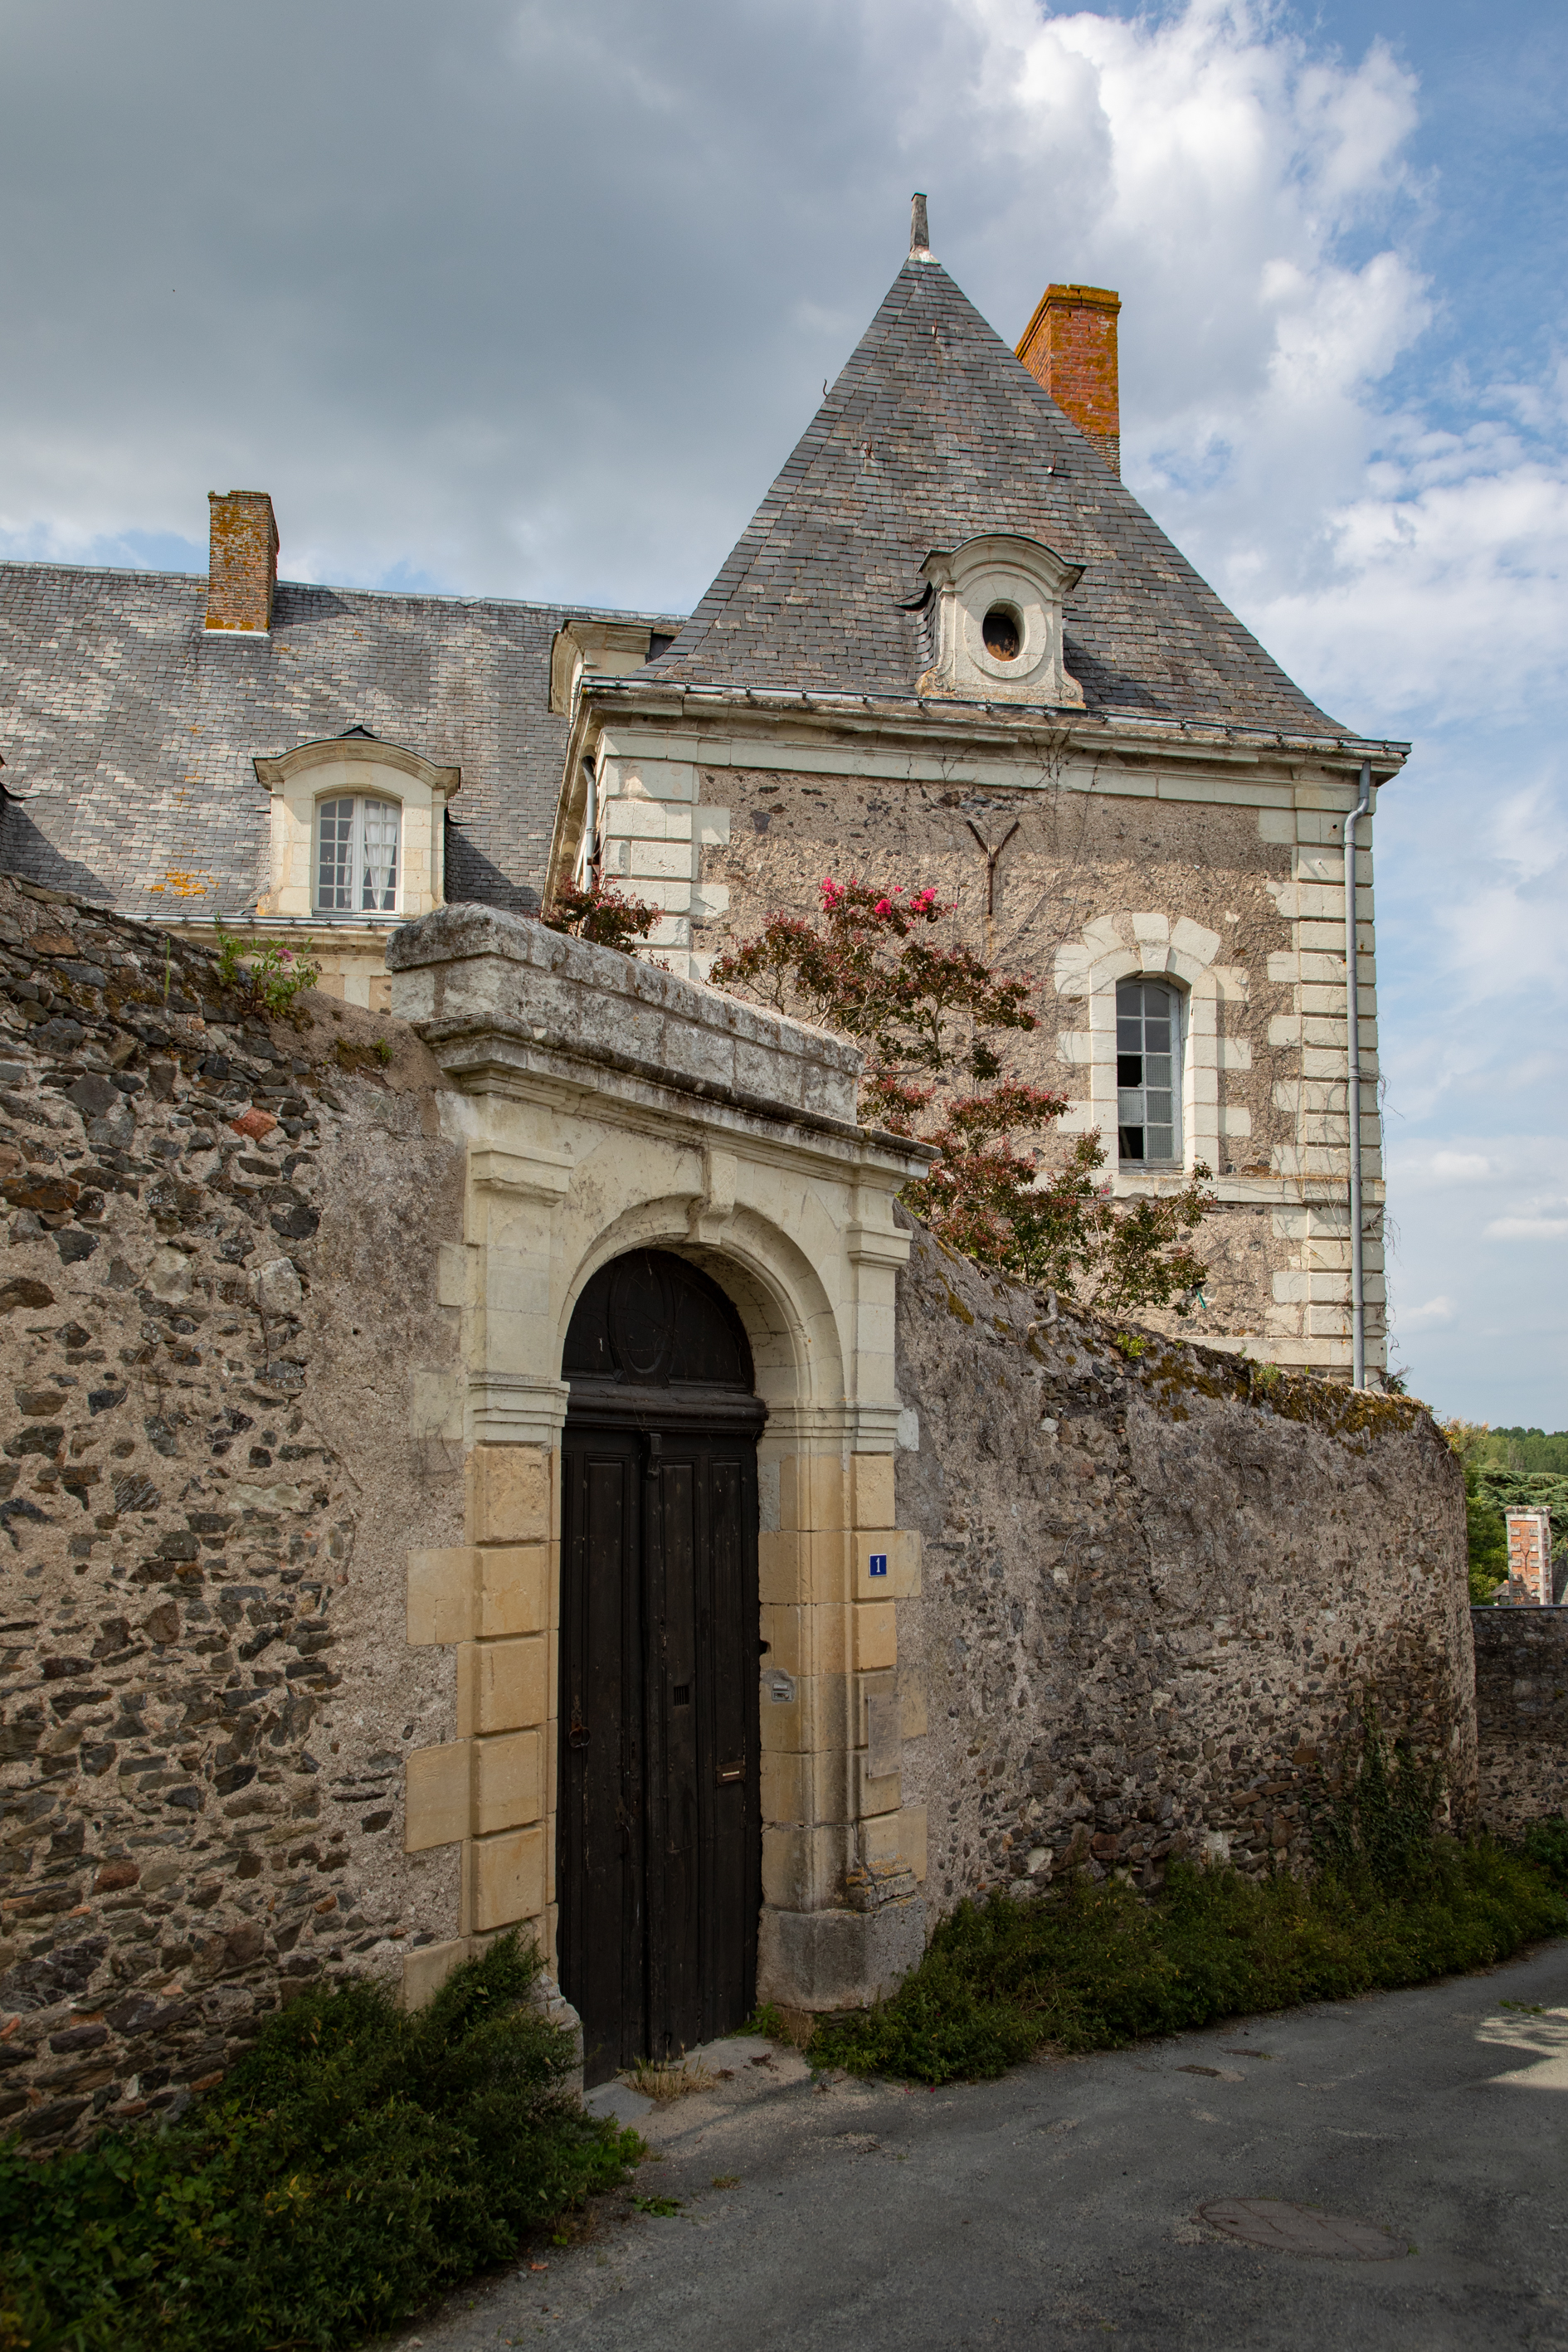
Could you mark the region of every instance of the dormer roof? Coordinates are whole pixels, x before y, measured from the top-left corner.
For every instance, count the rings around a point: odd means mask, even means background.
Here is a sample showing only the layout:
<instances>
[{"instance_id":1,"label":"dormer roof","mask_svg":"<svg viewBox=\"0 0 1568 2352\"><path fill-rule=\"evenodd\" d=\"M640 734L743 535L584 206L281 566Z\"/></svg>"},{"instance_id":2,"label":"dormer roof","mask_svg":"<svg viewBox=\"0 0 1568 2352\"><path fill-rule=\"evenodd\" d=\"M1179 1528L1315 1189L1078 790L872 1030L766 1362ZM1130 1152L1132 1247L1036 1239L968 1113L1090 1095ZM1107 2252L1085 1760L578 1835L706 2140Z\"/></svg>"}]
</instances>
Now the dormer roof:
<instances>
[{"instance_id":1,"label":"dormer roof","mask_svg":"<svg viewBox=\"0 0 1568 2352\"><path fill-rule=\"evenodd\" d=\"M1314 736L1345 733L1298 688L1180 553L1100 455L932 258L912 255L740 541L671 647L641 675L690 686L913 698L933 658L922 567L932 551L994 533L1041 542L1083 572L1063 602L1065 672L1081 687L1088 712L1234 725Z\"/></svg>"}]
</instances>

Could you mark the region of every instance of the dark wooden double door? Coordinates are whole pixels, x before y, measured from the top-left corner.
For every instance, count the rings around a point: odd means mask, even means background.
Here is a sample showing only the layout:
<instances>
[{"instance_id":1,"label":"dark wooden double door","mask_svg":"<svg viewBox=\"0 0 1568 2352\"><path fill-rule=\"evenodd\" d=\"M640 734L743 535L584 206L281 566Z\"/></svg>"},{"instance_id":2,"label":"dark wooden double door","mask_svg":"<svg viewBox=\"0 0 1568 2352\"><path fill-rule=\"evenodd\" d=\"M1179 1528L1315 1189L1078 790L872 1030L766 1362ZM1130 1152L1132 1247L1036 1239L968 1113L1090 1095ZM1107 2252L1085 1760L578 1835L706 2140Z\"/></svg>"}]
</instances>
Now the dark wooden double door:
<instances>
[{"instance_id":1,"label":"dark wooden double door","mask_svg":"<svg viewBox=\"0 0 1568 2352\"><path fill-rule=\"evenodd\" d=\"M563 1443L558 1876L561 1980L584 2021L586 2080L591 2085L644 2056L668 2057L741 2024L753 2007L760 1887L756 1436L762 1419L743 1332L724 1296L694 1267L663 1253L643 1252L606 1268L584 1293L565 1353L572 1396Z\"/></svg>"}]
</instances>

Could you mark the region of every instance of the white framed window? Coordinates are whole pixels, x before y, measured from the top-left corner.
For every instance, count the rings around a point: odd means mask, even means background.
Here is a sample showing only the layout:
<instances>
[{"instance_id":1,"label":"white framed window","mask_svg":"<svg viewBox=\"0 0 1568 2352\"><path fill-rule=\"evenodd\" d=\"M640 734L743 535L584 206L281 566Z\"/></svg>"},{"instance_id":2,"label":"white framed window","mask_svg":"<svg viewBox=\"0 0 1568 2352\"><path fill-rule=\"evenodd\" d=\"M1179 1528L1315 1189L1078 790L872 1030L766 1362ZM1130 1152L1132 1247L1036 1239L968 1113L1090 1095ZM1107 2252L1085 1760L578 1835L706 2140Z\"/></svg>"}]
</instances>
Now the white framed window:
<instances>
[{"instance_id":1,"label":"white framed window","mask_svg":"<svg viewBox=\"0 0 1568 2352\"><path fill-rule=\"evenodd\" d=\"M398 911L401 805L395 801L363 796L324 799L317 803L315 910L319 914L375 915Z\"/></svg>"},{"instance_id":2,"label":"white framed window","mask_svg":"<svg viewBox=\"0 0 1568 2352\"><path fill-rule=\"evenodd\" d=\"M1118 1159L1122 1168L1178 1163L1182 1159L1183 992L1163 981L1131 977L1117 983L1116 1010Z\"/></svg>"}]
</instances>

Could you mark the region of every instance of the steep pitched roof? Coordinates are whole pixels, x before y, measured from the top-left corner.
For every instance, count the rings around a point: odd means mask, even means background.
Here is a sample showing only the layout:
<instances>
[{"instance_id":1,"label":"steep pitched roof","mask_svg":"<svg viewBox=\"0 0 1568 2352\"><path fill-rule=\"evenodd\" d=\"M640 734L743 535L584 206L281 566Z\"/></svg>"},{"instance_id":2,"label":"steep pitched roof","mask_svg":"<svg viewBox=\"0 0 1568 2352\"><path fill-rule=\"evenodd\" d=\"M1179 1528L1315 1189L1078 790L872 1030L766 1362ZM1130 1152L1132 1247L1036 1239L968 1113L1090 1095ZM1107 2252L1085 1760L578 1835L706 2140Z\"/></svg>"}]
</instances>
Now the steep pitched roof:
<instances>
[{"instance_id":1,"label":"steep pitched roof","mask_svg":"<svg viewBox=\"0 0 1568 2352\"><path fill-rule=\"evenodd\" d=\"M1086 568L1065 606L1067 663L1094 712L1197 720L1317 736L1346 733L1294 685L1176 550L1081 434L935 262L910 258L900 270L874 320L719 574L672 646L643 675L692 685L910 697L930 656L918 617L905 607L921 591L920 565L931 550L998 530L1041 540Z\"/></svg>"},{"instance_id":2,"label":"steep pitched roof","mask_svg":"<svg viewBox=\"0 0 1568 2352\"><path fill-rule=\"evenodd\" d=\"M0 803L0 867L147 916L165 910L154 887L174 868L208 878L228 915L251 908L268 876L268 798L252 762L357 727L462 772L462 789L448 812L447 893L523 912L539 903L569 725L550 709L551 650L556 630L584 608L278 583L271 632L258 641L205 630L205 578L18 562L0 565L0 747L7 797ZM673 631L673 616L594 614Z\"/></svg>"}]
</instances>

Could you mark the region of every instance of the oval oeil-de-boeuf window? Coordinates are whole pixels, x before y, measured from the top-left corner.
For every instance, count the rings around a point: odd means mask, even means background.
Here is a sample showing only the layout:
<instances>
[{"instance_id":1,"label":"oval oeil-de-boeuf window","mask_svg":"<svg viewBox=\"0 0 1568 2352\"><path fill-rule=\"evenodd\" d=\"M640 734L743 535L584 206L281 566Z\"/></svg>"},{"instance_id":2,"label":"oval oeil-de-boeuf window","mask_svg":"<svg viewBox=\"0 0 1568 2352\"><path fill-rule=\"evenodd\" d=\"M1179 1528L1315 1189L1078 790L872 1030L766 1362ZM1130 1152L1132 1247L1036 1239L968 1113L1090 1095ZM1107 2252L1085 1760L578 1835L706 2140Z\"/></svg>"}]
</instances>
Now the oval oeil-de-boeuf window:
<instances>
[{"instance_id":1,"label":"oval oeil-de-boeuf window","mask_svg":"<svg viewBox=\"0 0 1568 2352\"><path fill-rule=\"evenodd\" d=\"M996 660L1011 661L1016 658L1021 649L1022 635L1017 615L1005 606L997 604L985 614L982 628L983 641L988 653Z\"/></svg>"},{"instance_id":2,"label":"oval oeil-de-boeuf window","mask_svg":"<svg viewBox=\"0 0 1568 2352\"><path fill-rule=\"evenodd\" d=\"M1118 1159L1122 1166L1177 1162L1181 1157L1180 1102L1181 1091L1182 1004L1179 992L1167 983L1144 979L1119 982L1117 995Z\"/></svg>"}]
</instances>

